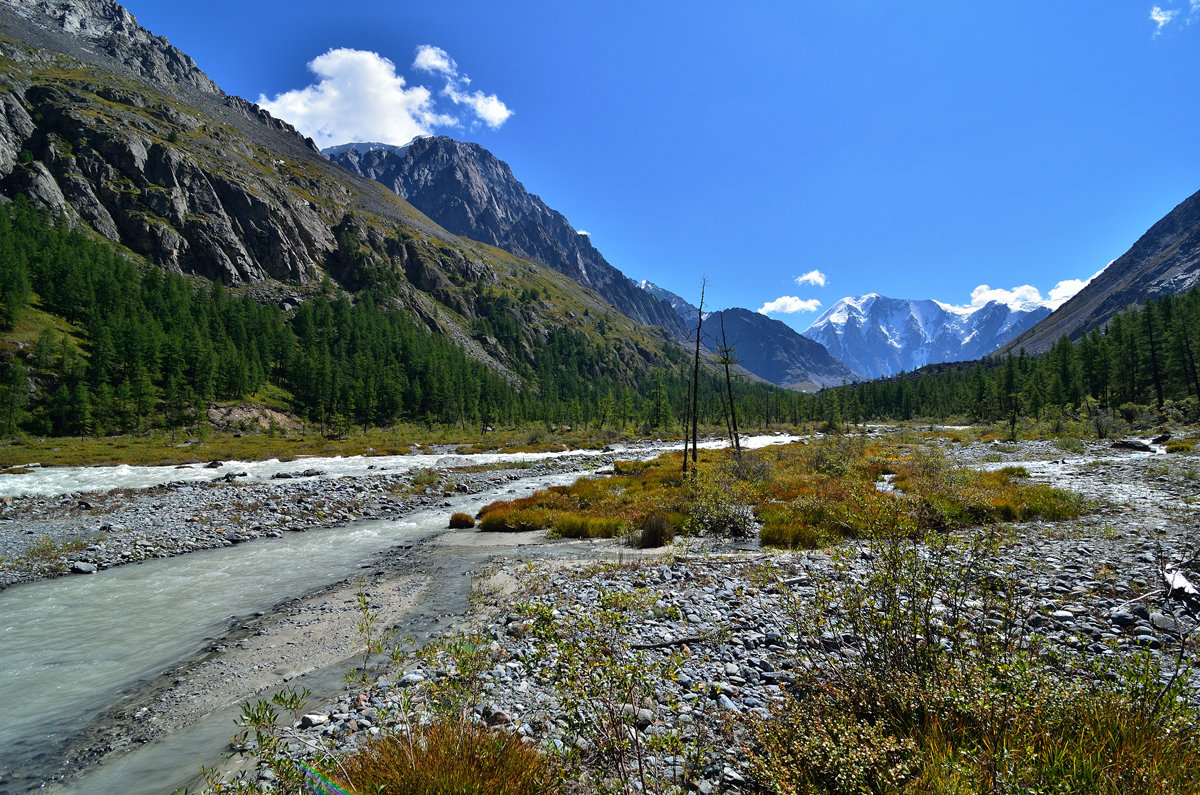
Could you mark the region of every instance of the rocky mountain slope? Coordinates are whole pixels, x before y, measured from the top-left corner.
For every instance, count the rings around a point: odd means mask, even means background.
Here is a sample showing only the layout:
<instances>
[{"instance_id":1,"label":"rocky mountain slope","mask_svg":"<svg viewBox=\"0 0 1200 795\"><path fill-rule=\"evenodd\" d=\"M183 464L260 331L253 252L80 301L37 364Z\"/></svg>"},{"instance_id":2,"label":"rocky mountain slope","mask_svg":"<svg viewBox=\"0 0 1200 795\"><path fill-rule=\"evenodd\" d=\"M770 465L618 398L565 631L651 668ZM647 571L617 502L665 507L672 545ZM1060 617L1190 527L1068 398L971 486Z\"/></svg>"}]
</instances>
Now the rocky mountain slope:
<instances>
[{"instance_id":1,"label":"rocky mountain slope","mask_svg":"<svg viewBox=\"0 0 1200 795\"><path fill-rule=\"evenodd\" d=\"M687 338L695 324L695 308L680 297L646 282L633 282L605 260L586 236L578 233L570 222L517 181L508 165L477 144L459 142L445 137L428 137L400 146L372 143L352 143L326 149L324 154L353 172L374 179L398 193L447 229L546 263L583 284L594 287L626 315L641 322L662 326L677 338ZM743 369L775 385L809 390L861 379L830 356L817 344L805 339L784 324L743 309L727 310L727 334L736 334L738 353ZM715 352L717 343L707 339L707 348Z\"/></svg>"},{"instance_id":2,"label":"rocky mountain slope","mask_svg":"<svg viewBox=\"0 0 1200 795\"><path fill-rule=\"evenodd\" d=\"M726 341L743 368L772 383L794 389L809 391L863 380L861 376L833 357L822 344L797 333L787 324L744 308L732 308L716 312L705 319L704 329L709 332L709 347L715 349L720 340L720 325L723 319Z\"/></svg>"},{"instance_id":3,"label":"rocky mountain slope","mask_svg":"<svg viewBox=\"0 0 1200 795\"><path fill-rule=\"evenodd\" d=\"M895 299L872 293L864 296L844 298L829 308L806 330L805 335L823 344L832 356L863 376L875 378L913 370L928 364L978 359L1029 328L1051 312L1048 308L1035 304L1013 307L994 301L977 308L963 309L931 300Z\"/></svg>"},{"instance_id":4,"label":"rocky mountain slope","mask_svg":"<svg viewBox=\"0 0 1200 795\"><path fill-rule=\"evenodd\" d=\"M1200 284L1200 191L1181 203L1143 234L1126 253L1112 263L1078 293L1039 324L1001 347L998 352L1025 350L1031 354L1044 352L1064 335L1076 340L1082 333L1106 324L1117 313L1148 298L1186 292Z\"/></svg>"},{"instance_id":5,"label":"rocky mountain slope","mask_svg":"<svg viewBox=\"0 0 1200 795\"><path fill-rule=\"evenodd\" d=\"M824 346L798 333L785 323L743 308L731 308L705 314L701 344L716 354L722 345L720 325L723 320L725 329L725 344L732 348L741 368L773 384L803 391L814 391L826 387L861 381L863 377L833 357ZM698 309L683 298L648 281L637 282L639 288L670 304L690 328L695 328Z\"/></svg>"},{"instance_id":6,"label":"rocky mountain slope","mask_svg":"<svg viewBox=\"0 0 1200 795\"><path fill-rule=\"evenodd\" d=\"M96 233L165 268L250 290L259 298L293 305L329 280L350 292L369 289L387 304L412 312L423 324L516 380L514 361L529 356L532 340L568 327L608 346L618 367L642 368L663 363L671 341L659 330L629 322L598 295L540 264L451 234L380 184L355 177L322 156L312 142L250 102L224 94L183 52L141 28L129 13L111 0L0 0L0 197L24 199L92 228ZM510 313L522 339L499 343L474 321L498 311Z\"/></svg>"},{"instance_id":7,"label":"rocky mountain slope","mask_svg":"<svg viewBox=\"0 0 1200 795\"><path fill-rule=\"evenodd\" d=\"M541 262L596 290L627 316L640 322L661 326L680 338L687 332L671 308L637 288L592 245L587 235L580 234L562 214L552 209L515 178L509 166L478 144L461 142L441 135L416 139L403 147L378 144L348 144L324 150L327 156L350 171L384 184L447 230Z\"/></svg>"}]
</instances>

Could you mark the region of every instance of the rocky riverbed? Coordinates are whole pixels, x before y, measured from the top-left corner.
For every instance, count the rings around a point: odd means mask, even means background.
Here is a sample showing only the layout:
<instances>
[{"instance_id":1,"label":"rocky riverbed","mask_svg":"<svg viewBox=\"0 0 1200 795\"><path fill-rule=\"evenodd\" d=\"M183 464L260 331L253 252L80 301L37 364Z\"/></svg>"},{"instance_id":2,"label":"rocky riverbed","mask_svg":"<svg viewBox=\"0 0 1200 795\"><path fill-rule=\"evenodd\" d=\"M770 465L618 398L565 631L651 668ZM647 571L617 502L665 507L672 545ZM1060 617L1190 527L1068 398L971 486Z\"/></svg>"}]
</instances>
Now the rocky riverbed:
<instances>
[{"instance_id":1,"label":"rocky riverbed","mask_svg":"<svg viewBox=\"0 0 1200 795\"><path fill-rule=\"evenodd\" d=\"M644 609L623 636L647 671L669 665L672 675L653 678L646 692L616 705L634 718L640 738L679 736L688 742L647 758L657 774L700 792L738 790L748 776L743 742L748 721L784 697L806 641L786 607L807 594L833 566L829 551L779 553L702 538L644 555L611 543L563 542L548 546L542 533L489 536L463 530L397 548L369 564L362 580L327 584L260 615L237 619L213 644L116 707L75 751L83 766L177 731L211 712L269 692L310 672L350 666L362 640L355 635L355 593L365 589L382 625L420 626L419 641L447 630L483 636L488 662L471 708L479 720L537 743L588 750L589 738L570 720L562 691L553 686L555 660L535 638L535 616L550 627L587 621L612 594L634 594ZM1028 609L1023 630L1074 654L1120 654L1140 649L1174 654L1173 637L1192 626L1188 609L1164 597L1162 564L1174 562L1186 573L1198 537L1196 457L1117 451L1097 442L1070 453L1049 442L942 444L948 456L970 467L1024 466L1031 478L1079 492L1097 505L1079 521L1011 526L1000 564L1026 584L1019 595ZM511 468L449 470L331 479L316 475L249 485L226 479L206 484L175 484L138 491L13 498L0 504L0 583L107 567L371 517L389 518L448 505L453 496L501 487L515 479L602 468L624 453L581 459L553 459ZM401 703L420 703L428 687L455 679L454 662L446 656L422 663L413 659L366 688L344 689L344 696L310 705L295 727L314 741L344 751L385 728ZM72 549L34 566L22 563L38 545ZM871 549L851 548L852 566L870 566Z\"/></svg>"},{"instance_id":2,"label":"rocky riverbed","mask_svg":"<svg viewBox=\"0 0 1200 795\"><path fill-rule=\"evenodd\" d=\"M700 793L740 790L749 777L745 747L749 722L780 702L814 644L825 654L855 656L852 640L834 635L813 637L790 606L811 599L834 565L829 550L789 553L732 548L711 540L690 540L665 551L663 559L605 566L546 564L531 567L518 557L500 561L480 584L476 611L456 628L481 638L488 657L470 707L477 720L552 748L589 751L602 733L599 717L610 707L630 717L639 746L649 749L654 739L680 738L664 750L645 750L641 760L657 778ZM1062 655L1114 656L1145 650L1155 655L1177 655L1179 635L1195 628L1194 604L1168 595L1162 571L1174 567L1189 577L1200 538L1200 492L1194 457L1120 452L1098 442L1071 454L1046 441L1014 444L942 444L948 455L968 466L1024 466L1033 479L1078 492L1094 502L1094 509L1078 520L1006 526L1001 552L986 561L1017 583L1018 631ZM428 691L460 679L452 653L412 663L368 688L351 690L337 702L308 710L295 727L307 739L294 745L297 754L322 743L346 751L395 721L406 704L416 704L419 717ZM537 633L551 627L561 640L594 631L603 606L620 603L638 619L612 629L608 645L601 629L592 652L609 655L609 666L626 663L645 672L636 688L590 693L593 725L579 725L578 693L561 686L566 640L552 652ZM863 574L874 554L864 543L847 549L849 577ZM971 621L996 621L977 613Z\"/></svg>"},{"instance_id":3,"label":"rocky riverbed","mask_svg":"<svg viewBox=\"0 0 1200 795\"><path fill-rule=\"evenodd\" d=\"M80 492L59 496L0 497L0 587L62 574L86 574L116 566L323 527L336 527L360 519L395 519L424 508L435 507L456 494L470 494L515 480L567 472L583 472L610 464L618 456L614 453L596 456L557 458L473 468L467 456L443 455L435 468L397 473L371 467L363 476L328 478L317 468L259 483L243 483L232 477L215 477L209 482L176 482L148 489L117 489L105 492ZM212 464L194 464L187 469L204 469Z\"/></svg>"}]
</instances>

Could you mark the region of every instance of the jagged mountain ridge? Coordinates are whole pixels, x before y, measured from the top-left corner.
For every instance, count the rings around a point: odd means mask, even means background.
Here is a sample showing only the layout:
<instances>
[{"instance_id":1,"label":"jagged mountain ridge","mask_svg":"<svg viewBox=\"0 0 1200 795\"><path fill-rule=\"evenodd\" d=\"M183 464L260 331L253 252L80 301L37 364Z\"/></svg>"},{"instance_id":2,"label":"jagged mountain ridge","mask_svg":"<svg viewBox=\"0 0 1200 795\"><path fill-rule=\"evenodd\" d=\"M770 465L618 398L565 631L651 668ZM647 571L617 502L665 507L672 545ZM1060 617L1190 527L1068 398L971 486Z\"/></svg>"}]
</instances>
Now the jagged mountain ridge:
<instances>
[{"instance_id":1,"label":"jagged mountain ridge","mask_svg":"<svg viewBox=\"0 0 1200 795\"><path fill-rule=\"evenodd\" d=\"M450 230L544 262L600 292L625 314L641 322L662 326L677 338L687 337L695 322L695 308L683 299L650 283L629 280L594 248L586 235L580 235L565 217L528 192L513 175L510 167L478 144L460 142L441 136L419 138L403 146L369 143L350 143L323 150L333 161L389 187ZM860 380L859 376L829 356L818 344L802 337L785 324L746 310L729 310L725 321L734 328L739 355L743 369L775 385L808 390ZM705 347L714 352L717 346L709 337Z\"/></svg>"},{"instance_id":2,"label":"jagged mountain ridge","mask_svg":"<svg viewBox=\"0 0 1200 795\"><path fill-rule=\"evenodd\" d=\"M356 177L324 158L310 140L246 100L225 95L181 52L138 26L135 19L112 0L0 0L0 197L24 197L34 205L60 213L161 266L251 290L258 298L293 304L321 288L324 276L352 291L386 284L390 306L412 312L422 323L517 382L513 362L528 355L530 341L565 327L605 341L622 369L662 366L672 342L658 329L635 324L616 314L600 296L541 264L453 235L378 183ZM500 343L473 324L497 297L505 297L525 343ZM532 291L542 298L521 302L517 297Z\"/></svg>"},{"instance_id":3,"label":"jagged mountain ridge","mask_svg":"<svg viewBox=\"0 0 1200 795\"><path fill-rule=\"evenodd\" d=\"M1038 304L1026 304L1016 308L994 301L972 309L954 307L931 300L895 299L872 293L868 295L841 299L814 321L804 335L823 344L832 356L868 378L879 378L913 370L929 364L970 360L981 358L1050 314L1049 308Z\"/></svg>"},{"instance_id":4,"label":"jagged mountain ridge","mask_svg":"<svg viewBox=\"0 0 1200 795\"><path fill-rule=\"evenodd\" d=\"M774 384L803 391L813 391L863 380L861 376L832 356L823 345L800 334L783 322L744 308L730 308L715 312L705 318L703 328L709 349L716 351L721 339L720 325L723 319L725 339L743 368Z\"/></svg>"},{"instance_id":5,"label":"jagged mountain ridge","mask_svg":"<svg viewBox=\"0 0 1200 795\"><path fill-rule=\"evenodd\" d=\"M509 166L478 144L462 142L443 136L420 137L403 146L352 143L324 150L331 160L353 172L384 184L447 230L542 262L600 293L625 315L639 322L661 326L679 338L687 331L671 308L637 288L592 245L587 235L580 234L562 214L552 209L515 178Z\"/></svg>"},{"instance_id":6,"label":"jagged mountain ridge","mask_svg":"<svg viewBox=\"0 0 1200 795\"><path fill-rule=\"evenodd\" d=\"M1180 294L1200 285L1200 191L1179 204L1141 236L1126 253L1111 263L1074 296L1041 322L1023 334L999 347L999 353L1024 349L1027 353L1036 354L1047 350L1064 335L1074 340L1091 329L1105 326L1114 315L1149 298L1157 298L1167 294Z\"/></svg>"},{"instance_id":7,"label":"jagged mountain ridge","mask_svg":"<svg viewBox=\"0 0 1200 795\"><path fill-rule=\"evenodd\" d=\"M722 344L720 325L724 321L724 344L732 348L741 368L773 384L803 391L812 391L827 387L860 381L864 378L833 357L823 345L798 333L785 323L743 308L730 308L705 314L702 329L702 346L717 354ZM699 309L676 294L643 279L635 284L656 297L671 304L684 321L694 330Z\"/></svg>"}]
</instances>

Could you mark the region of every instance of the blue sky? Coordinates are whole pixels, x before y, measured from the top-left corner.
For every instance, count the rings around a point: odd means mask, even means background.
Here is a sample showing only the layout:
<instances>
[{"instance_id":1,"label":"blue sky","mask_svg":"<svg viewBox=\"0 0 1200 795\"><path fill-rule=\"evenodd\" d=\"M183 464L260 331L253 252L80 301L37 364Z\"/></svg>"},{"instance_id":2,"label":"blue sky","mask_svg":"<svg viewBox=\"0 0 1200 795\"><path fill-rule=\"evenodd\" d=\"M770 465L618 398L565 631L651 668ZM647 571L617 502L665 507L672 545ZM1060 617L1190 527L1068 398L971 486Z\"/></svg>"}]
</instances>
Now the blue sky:
<instances>
[{"instance_id":1,"label":"blue sky","mask_svg":"<svg viewBox=\"0 0 1200 795\"><path fill-rule=\"evenodd\" d=\"M211 0L204 4L130 0L124 4L145 26L183 49L228 92L261 101L326 145L354 138L401 143L416 130L478 142L509 163L518 179L581 229L614 266L696 301L706 277L708 305L760 308L801 330L840 297L871 292L964 305L989 297L1023 297L1060 298L1123 252L1155 221L1200 188L1200 0L1014 2L692 2L353 2Z\"/></svg>"}]
</instances>

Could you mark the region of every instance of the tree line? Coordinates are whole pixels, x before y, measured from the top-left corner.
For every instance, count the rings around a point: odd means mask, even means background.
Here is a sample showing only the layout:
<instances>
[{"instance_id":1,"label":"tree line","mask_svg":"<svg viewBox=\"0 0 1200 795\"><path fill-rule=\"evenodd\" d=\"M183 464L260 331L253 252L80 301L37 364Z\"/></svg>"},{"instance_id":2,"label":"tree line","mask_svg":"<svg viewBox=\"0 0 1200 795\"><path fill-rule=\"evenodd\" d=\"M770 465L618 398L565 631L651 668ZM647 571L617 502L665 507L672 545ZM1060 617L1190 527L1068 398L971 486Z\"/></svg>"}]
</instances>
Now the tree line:
<instances>
[{"instance_id":1,"label":"tree line","mask_svg":"<svg viewBox=\"0 0 1200 795\"><path fill-rule=\"evenodd\" d=\"M1024 417L1035 420L1070 415L1092 421L1100 433L1115 415L1131 420L1144 406L1182 421L1200 422L1200 288L1183 294L1150 299L1113 317L1105 327L1093 329L1074 341L1064 336L1043 355L1031 356L1022 351L1015 355L987 358L971 365L946 367L833 389L821 397L823 418L852 421L871 418L900 420L957 417L985 423L1004 421L1014 425Z\"/></svg>"}]
</instances>

